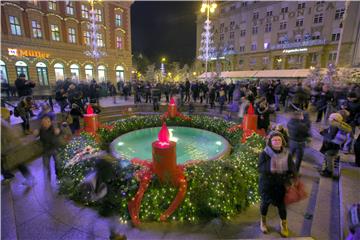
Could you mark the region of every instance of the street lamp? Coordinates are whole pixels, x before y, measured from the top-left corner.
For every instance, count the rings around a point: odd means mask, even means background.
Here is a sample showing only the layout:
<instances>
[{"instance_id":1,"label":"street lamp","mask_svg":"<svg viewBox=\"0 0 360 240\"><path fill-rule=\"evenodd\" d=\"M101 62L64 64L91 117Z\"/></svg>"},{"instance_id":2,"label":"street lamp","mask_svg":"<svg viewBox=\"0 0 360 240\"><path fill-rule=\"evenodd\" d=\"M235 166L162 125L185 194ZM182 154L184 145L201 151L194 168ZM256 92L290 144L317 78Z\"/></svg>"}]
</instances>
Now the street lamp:
<instances>
[{"instance_id":1,"label":"street lamp","mask_svg":"<svg viewBox=\"0 0 360 240\"><path fill-rule=\"evenodd\" d=\"M214 13L217 6L217 4L213 1L215 0L203 0L203 2L201 8L201 13L205 13L206 11L206 21L207 25L206 32L206 38L207 38L205 42L205 65L206 81L207 79L208 64L209 54L209 43L210 39L208 39L210 34L210 21L209 19L210 13Z\"/></svg>"}]
</instances>

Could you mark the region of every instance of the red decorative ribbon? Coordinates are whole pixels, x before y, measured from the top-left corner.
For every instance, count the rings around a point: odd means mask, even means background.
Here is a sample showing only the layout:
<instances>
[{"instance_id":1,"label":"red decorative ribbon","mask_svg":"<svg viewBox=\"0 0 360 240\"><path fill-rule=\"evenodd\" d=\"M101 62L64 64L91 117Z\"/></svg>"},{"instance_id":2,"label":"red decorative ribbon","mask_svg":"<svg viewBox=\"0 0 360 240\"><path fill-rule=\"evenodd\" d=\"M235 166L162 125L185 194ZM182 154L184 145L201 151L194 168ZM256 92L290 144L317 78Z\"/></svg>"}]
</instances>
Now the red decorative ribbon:
<instances>
[{"instance_id":1,"label":"red decorative ribbon","mask_svg":"<svg viewBox=\"0 0 360 240\"><path fill-rule=\"evenodd\" d=\"M142 169L136 172L136 177L139 181L140 185L138 190L134 197L130 200L128 204L128 208L133 224L136 226L140 225L139 213L142 199L151 181L151 179L154 173L152 163L145 160L137 159L139 158L135 158L131 160L131 164L142 166ZM184 173L184 165L178 165L178 171L175 185L179 188L178 192L175 198L165 212L161 214L160 219L161 221L165 221L168 217L172 215L175 210L177 209L184 199L186 195L187 186L187 182Z\"/></svg>"}]
</instances>

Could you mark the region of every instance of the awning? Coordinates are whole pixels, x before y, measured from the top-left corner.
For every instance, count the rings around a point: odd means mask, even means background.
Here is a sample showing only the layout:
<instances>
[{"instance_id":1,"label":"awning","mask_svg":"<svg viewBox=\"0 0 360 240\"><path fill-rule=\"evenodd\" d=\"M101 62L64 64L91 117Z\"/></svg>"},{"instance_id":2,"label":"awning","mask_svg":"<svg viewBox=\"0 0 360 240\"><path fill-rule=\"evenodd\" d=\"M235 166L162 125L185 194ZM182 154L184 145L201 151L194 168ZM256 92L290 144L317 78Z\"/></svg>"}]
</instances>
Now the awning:
<instances>
[{"instance_id":1,"label":"awning","mask_svg":"<svg viewBox=\"0 0 360 240\"><path fill-rule=\"evenodd\" d=\"M308 76L310 72L310 69L289 69L287 70L266 70L258 71L256 75L254 76L257 78L298 78L304 78Z\"/></svg>"},{"instance_id":2,"label":"awning","mask_svg":"<svg viewBox=\"0 0 360 240\"><path fill-rule=\"evenodd\" d=\"M273 79L280 78L306 78L310 75L311 69L287 69L285 70L281 69L279 70L267 70L245 71L229 71L221 72L220 77L223 78L275 78ZM345 68L352 74L350 75L358 76L360 69L358 68ZM208 72L207 74L208 78L212 78L216 77L216 72ZM319 72L324 76L327 72L327 68L321 68ZM206 74L204 73L199 76L199 78L206 78ZM339 74L344 68L337 68Z\"/></svg>"},{"instance_id":3,"label":"awning","mask_svg":"<svg viewBox=\"0 0 360 240\"><path fill-rule=\"evenodd\" d=\"M220 77L223 78L251 78L258 72L256 71L227 71L225 72L221 72ZM208 78L216 77L216 73L214 72L207 72L209 73L204 73L199 76L199 78L206 78L206 74Z\"/></svg>"}]
</instances>

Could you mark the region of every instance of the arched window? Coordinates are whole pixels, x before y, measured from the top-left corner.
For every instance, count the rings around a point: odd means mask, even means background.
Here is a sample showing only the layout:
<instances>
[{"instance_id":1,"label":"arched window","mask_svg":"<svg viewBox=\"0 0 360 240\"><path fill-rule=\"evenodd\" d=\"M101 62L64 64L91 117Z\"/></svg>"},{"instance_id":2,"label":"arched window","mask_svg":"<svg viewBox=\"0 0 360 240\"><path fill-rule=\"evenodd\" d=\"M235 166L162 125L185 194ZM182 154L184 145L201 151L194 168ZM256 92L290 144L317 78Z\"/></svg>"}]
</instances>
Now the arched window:
<instances>
[{"instance_id":1,"label":"arched window","mask_svg":"<svg viewBox=\"0 0 360 240\"><path fill-rule=\"evenodd\" d=\"M116 76L116 80L117 82L122 81L124 81L124 68L121 66L117 66L115 70Z\"/></svg>"},{"instance_id":2,"label":"arched window","mask_svg":"<svg viewBox=\"0 0 360 240\"><path fill-rule=\"evenodd\" d=\"M8 79L7 70L5 62L4 63L1 59L0 61L0 74L1 84L6 83L8 83Z\"/></svg>"},{"instance_id":3,"label":"arched window","mask_svg":"<svg viewBox=\"0 0 360 240\"><path fill-rule=\"evenodd\" d=\"M36 65L37 74L38 78L38 81L41 86L47 86L49 85L48 76L47 65L42 62L38 62Z\"/></svg>"},{"instance_id":4,"label":"arched window","mask_svg":"<svg viewBox=\"0 0 360 240\"><path fill-rule=\"evenodd\" d=\"M101 82L105 82L107 81L106 74L106 67L104 65L100 65L99 67L98 65L98 81Z\"/></svg>"},{"instance_id":5,"label":"arched window","mask_svg":"<svg viewBox=\"0 0 360 240\"><path fill-rule=\"evenodd\" d=\"M56 81L60 80L64 80L64 68L63 64L59 63L57 63L54 65L55 75Z\"/></svg>"},{"instance_id":6,"label":"arched window","mask_svg":"<svg viewBox=\"0 0 360 240\"><path fill-rule=\"evenodd\" d=\"M16 71L17 77L21 74L24 74L26 79L29 80L28 67L28 66L25 62L21 61L17 61L15 64Z\"/></svg>"},{"instance_id":7,"label":"arched window","mask_svg":"<svg viewBox=\"0 0 360 240\"><path fill-rule=\"evenodd\" d=\"M79 78L79 66L77 64L73 64L71 65L70 66L70 70L72 78L73 81L78 82Z\"/></svg>"},{"instance_id":8,"label":"arched window","mask_svg":"<svg viewBox=\"0 0 360 240\"><path fill-rule=\"evenodd\" d=\"M87 81L91 81L93 78L93 66L91 65L85 65L85 73L86 79Z\"/></svg>"}]
</instances>

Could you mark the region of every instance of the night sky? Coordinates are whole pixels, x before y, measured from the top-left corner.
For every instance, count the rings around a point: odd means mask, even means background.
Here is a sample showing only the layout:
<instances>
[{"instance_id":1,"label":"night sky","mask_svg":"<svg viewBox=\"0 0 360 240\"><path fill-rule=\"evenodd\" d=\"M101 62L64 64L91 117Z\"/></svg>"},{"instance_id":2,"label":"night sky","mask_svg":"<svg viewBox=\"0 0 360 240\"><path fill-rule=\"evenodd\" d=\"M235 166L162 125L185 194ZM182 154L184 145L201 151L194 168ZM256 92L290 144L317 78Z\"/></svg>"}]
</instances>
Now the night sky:
<instances>
[{"instance_id":1,"label":"night sky","mask_svg":"<svg viewBox=\"0 0 360 240\"><path fill-rule=\"evenodd\" d=\"M196 17L195 13L200 6L201 2L195 2L185 1L181 2L159 1L142 1L140 2L136 1L132 4L131 11L132 37L132 53L137 54L142 53L149 58L152 63L159 63L162 56L165 56L169 62L177 62L191 64L195 58L196 48Z\"/></svg>"}]
</instances>

